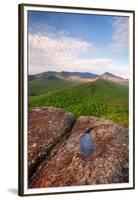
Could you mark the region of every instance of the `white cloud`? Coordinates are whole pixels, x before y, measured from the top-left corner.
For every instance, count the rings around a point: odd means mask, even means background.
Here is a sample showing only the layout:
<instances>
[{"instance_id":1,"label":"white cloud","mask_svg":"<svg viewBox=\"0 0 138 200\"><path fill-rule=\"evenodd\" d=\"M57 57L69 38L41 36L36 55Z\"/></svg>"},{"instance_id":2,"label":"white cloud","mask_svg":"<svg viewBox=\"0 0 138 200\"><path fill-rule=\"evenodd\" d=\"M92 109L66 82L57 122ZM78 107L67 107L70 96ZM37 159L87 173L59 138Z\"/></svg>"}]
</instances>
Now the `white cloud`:
<instances>
[{"instance_id":1,"label":"white cloud","mask_svg":"<svg viewBox=\"0 0 138 200\"><path fill-rule=\"evenodd\" d=\"M128 17L114 17L114 21L115 20L113 24L112 25L113 31L113 35L112 39L113 41L111 45L109 46L111 47L113 52L115 53L119 53L123 51L124 49L128 48L129 40L129 22Z\"/></svg>"},{"instance_id":2,"label":"white cloud","mask_svg":"<svg viewBox=\"0 0 138 200\"><path fill-rule=\"evenodd\" d=\"M58 71L62 68L68 67L72 67L69 64L73 65L73 63L77 58L79 61L79 58L85 56L88 52L92 52L94 48L94 46L88 42L77 39L75 39L71 37L64 36L58 37L42 36L29 34L29 69L30 73L36 72L35 67L43 68L42 69L42 71L50 70L54 69Z\"/></svg>"},{"instance_id":3,"label":"white cloud","mask_svg":"<svg viewBox=\"0 0 138 200\"><path fill-rule=\"evenodd\" d=\"M61 35L57 37L50 35L44 36L36 34L31 34L30 32L29 37L29 73L32 74L38 73L46 71L72 71L91 72L101 74L107 71L121 76L127 77L128 72L126 67L116 66L113 60L108 58L93 58L93 54L96 50L95 46L92 44L82 40L61 34Z\"/></svg>"}]
</instances>

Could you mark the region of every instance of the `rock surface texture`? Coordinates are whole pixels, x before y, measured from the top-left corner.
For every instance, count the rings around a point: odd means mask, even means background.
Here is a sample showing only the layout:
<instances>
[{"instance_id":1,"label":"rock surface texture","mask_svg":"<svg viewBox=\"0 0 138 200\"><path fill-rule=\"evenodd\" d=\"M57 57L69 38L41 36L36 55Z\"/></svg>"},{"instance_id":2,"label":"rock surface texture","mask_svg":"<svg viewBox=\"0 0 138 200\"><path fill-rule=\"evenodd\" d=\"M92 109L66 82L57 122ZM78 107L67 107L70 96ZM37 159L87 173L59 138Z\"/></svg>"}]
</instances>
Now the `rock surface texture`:
<instances>
[{"instance_id":1,"label":"rock surface texture","mask_svg":"<svg viewBox=\"0 0 138 200\"><path fill-rule=\"evenodd\" d=\"M44 160L46 156L51 150L60 140L66 132L67 133L71 128L71 127L75 120L74 116L72 113L66 112L62 109L54 108L48 107L50 108L37 109L33 109L29 111L29 125L28 146L28 158L29 176L31 176L39 163Z\"/></svg>"},{"instance_id":2,"label":"rock surface texture","mask_svg":"<svg viewBox=\"0 0 138 200\"><path fill-rule=\"evenodd\" d=\"M28 151L29 163L28 167L29 173L29 188L38 188L49 187L68 186L87 185L96 184L119 183L128 182L129 173L128 172L128 129L122 127L116 124L111 121L91 116L83 116L75 120L74 115L64 111L65 110L49 107L51 108L31 109L29 112L29 134L28 138L29 142L29 147ZM89 132L93 140L94 145L91 155L86 156L82 153L80 143L81 139L86 132Z\"/></svg>"}]
</instances>

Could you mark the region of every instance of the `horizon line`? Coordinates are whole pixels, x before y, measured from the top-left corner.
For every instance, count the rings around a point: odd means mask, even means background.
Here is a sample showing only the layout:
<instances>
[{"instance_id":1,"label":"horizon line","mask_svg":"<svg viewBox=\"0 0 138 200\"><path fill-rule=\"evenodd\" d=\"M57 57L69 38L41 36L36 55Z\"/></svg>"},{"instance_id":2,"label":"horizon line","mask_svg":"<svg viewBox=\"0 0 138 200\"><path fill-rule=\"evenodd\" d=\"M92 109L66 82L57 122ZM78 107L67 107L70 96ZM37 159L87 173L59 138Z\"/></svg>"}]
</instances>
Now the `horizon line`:
<instances>
[{"instance_id":1,"label":"horizon line","mask_svg":"<svg viewBox=\"0 0 138 200\"><path fill-rule=\"evenodd\" d=\"M48 72L55 72L59 73L63 72L76 73L76 72L79 73L88 73L100 76L105 75L103 74L108 73L115 76L125 79L130 79L128 77L126 78L121 77L123 76L117 75L108 71L103 72L105 73L100 74L92 72L84 71L86 72L78 71L54 71L50 70L52 71L49 70L48 71L38 72L40 73L29 74L28 72L28 75L33 75L31 76L35 75L33 76L40 74Z\"/></svg>"}]
</instances>

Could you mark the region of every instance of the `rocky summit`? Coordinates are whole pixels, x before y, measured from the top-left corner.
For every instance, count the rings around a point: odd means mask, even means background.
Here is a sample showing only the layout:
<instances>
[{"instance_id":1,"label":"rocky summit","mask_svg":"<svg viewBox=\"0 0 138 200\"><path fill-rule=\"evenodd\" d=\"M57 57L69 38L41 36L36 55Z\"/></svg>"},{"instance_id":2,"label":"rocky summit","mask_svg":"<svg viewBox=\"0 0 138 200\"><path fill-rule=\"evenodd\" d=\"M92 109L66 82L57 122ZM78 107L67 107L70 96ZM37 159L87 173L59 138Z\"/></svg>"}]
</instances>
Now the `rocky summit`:
<instances>
[{"instance_id":1,"label":"rocky summit","mask_svg":"<svg viewBox=\"0 0 138 200\"><path fill-rule=\"evenodd\" d=\"M83 116L76 119L72 113L66 112L62 109L51 107L47 107L43 108L34 108L29 110L29 119L28 146L29 144L28 153L29 188L57 187L60 186L68 186L87 185L98 184L121 183L128 182L129 173L128 162L128 129L120 126L108 120L106 120L92 116ZM90 135L85 136L86 133ZM82 152L86 150L86 153ZM88 146L87 148L86 142Z\"/></svg>"}]
</instances>

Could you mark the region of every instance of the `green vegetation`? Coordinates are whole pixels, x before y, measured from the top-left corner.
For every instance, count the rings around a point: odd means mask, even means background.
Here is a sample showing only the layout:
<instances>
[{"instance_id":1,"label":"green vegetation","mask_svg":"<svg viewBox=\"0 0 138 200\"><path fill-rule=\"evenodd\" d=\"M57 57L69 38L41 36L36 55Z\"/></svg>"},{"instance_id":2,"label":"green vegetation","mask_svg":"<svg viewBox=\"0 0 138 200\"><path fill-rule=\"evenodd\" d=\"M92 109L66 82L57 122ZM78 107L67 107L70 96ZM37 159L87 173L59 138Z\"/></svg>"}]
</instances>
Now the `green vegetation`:
<instances>
[{"instance_id":1,"label":"green vegetation","mask_svg":"<svg viewBox=\"0 0 138 200\"><path fill-rule=\"evenodd\" d=\"M68 111L73 112L76 116L77 117L84 115L92 115L100 117L103 117L107 119L110 119L126 127L128 127L128 86L118 84L107 81L101 80L96 80L98 81L80 84L79 85L66 88L59 89L55 91L49 92L46 94L41 95L33 97L29 97L29 105L30 107L41 106L53 106L63 108Z\"/></svg>"},{"instance_id":2,"label":"green vegetation","mask_svg":"<svg viewBox=\"0 0 138 200\"><path fill-rule=\"evenodd\" d=\"M43 94L48 92L51 91L57 90L57 89L66 87L71 86L78 84L80 83L77 81L72 81L57 79L50 80L46 79L36 79L38 80L34 80L28 81L28 86L29 96L35 96Z\"/></svg>"}]
</instances>

